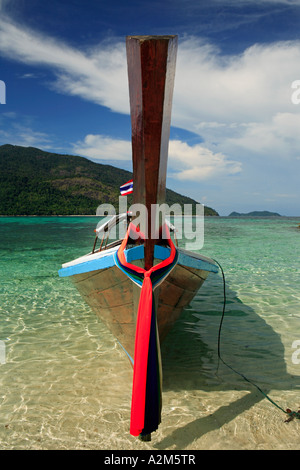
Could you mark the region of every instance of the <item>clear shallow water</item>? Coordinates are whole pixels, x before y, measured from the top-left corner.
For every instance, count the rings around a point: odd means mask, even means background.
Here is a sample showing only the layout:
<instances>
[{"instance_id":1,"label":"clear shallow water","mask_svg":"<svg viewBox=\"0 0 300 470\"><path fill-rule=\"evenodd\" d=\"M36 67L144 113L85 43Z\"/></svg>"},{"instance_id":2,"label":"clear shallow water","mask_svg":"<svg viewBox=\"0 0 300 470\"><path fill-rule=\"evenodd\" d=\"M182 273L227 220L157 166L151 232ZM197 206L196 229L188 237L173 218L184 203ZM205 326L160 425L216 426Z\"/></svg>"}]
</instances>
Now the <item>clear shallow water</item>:
<instances>
[{"instance_id":1,"label":"clear shallow water","mask_svg":"<svg viewBox=\"0 0 300 470\"><path fill-rule=\"evenodd\" d=\"M149 443L143 443L129 435L132 372L127 358L112 336L91 311L68 280L59 278L57 272L62 263L88 252L92 246L97 219L92 217L10 218L0 218L0 340L5 346L5 363L0 364L0 449L175 449L179 450L214 449L300 449L299 439L300 421L284 422L286 416L239 376L221 364L218 369L217 340L223 297L222 279L220 275L211 275L162 345L162 356L164 372L162 424ZM233 367L259 385L281 408L300 409L300 366L293 342L300 339L300 241L299 218L257 219L209 218L205 220L205 242L202 252L220 262L225 272L227 284L227 304L221 339L222 357Z\"/></svg>"}]
</instances>

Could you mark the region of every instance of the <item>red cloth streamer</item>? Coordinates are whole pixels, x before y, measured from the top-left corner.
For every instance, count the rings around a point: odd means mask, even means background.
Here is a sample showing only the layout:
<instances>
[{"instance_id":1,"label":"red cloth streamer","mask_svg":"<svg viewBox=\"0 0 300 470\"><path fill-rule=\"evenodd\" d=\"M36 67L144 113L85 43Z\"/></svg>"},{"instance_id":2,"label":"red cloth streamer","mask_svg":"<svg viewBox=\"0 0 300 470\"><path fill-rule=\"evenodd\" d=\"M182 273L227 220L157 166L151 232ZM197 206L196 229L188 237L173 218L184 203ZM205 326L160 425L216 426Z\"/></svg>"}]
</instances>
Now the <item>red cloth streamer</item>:
<instances>
[{"instance_id":1,"label":"red cloth streamer","mask_svg":"<svg viewBox=\"0 0 300 470\"><path fill-rule=\"evenodd\" d=\"M140 435L144 429L145 421L146 390L147 384L147 370L152 313L153 289L151 275L157 271L162 270L161 278L165 277L169 272L167 269L174 261L177 251L171 239L167 228L165 225L165 237L171 249L170 256L161 262L147 270L127 262L124 253L131 231L135 231L135 240L137 237L137 233L142 240L144 235L131 223L129 226L127 233L119 249L117 254L121 267L125 268L125 272L130 276L129 272L131 272L134 281L134 274L138 274L140 278L143 277L137 316L135 343L133 380L131 414L130 433L135 436ZM165 273L161 268L166 268Z\"/></svg>"},{"instance_id":2,"label":"red cloth streamer","mask_svg":"<svg viewBox=\"0 0 300 470\"><path fill-rule=\"evenodd\" d=\"M144 427L145 408L146 396L147 370L149 344L151 323L153 294L152 296L152 285L149 272L144 273L144 279L140 296L137 318L134 360L133 386L132 391L131 417L130 428L130 433L134 436L138 436L142 431Z\"/></svg>"}]
</instances>

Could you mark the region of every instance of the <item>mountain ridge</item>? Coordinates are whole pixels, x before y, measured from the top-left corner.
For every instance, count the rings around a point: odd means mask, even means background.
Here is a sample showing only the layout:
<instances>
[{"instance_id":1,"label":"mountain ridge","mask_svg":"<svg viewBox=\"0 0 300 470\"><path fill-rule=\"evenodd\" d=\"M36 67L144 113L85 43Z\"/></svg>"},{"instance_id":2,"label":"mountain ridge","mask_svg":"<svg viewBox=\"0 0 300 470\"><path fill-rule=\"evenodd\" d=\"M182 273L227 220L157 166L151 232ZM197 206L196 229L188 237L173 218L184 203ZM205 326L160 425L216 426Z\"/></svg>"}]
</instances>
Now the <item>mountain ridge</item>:
<instances>
[{"instance_id":1,"label":"mountain ridge","mask_svg":"<svg viewBox=\"0 0 300 470\"><path fill-rule=\"evenodd\" d=\"M132 178L132 173L112 166L93 162L84 157L73 155L60 154L49 152L33 147L22 147L9 144L0 146L0 215L94 215L98 206L105 203L118 207L119 201L119 187L127 181ZM189 197L181 195L167 188L166 195L166 201L169 206L175 203L184 204L192 204L194 209L197 202ZM204 206L205 215L219 216L214 209ZM128 203L132 204L132 196L128 196Z\"/></svg>"},{"instance_id":2,"label":"mountain ridge","mask_svg":"<svg viewBox=\"0 0 300 470\"><path fill-rule=\"evenodd\" d=\"M243 213L235 212L235 211L230 214L229 213L229 217L281 217L281 215L279 213L267 211L254 211L247 213Z\"/></svg>"}]
</instances>

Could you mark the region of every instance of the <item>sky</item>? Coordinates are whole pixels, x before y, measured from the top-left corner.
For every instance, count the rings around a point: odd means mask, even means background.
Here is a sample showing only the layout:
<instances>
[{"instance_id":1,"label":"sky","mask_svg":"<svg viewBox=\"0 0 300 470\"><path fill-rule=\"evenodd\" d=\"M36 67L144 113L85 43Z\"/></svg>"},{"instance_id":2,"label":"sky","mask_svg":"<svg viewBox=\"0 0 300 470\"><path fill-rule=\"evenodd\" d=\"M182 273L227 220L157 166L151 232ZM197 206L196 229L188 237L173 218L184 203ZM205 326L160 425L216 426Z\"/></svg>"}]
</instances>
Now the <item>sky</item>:
<instances>
[{"instance_id":1,"label":"sky","mask_svg":"<svg viewBox=\"0 0 300 470\"><path fill-rule=\"evenodd\" d=\"M233 211L243 212L266 210L289 216L300 216L300 0L110 0L53 0L49 2L34 0L0 0L0 145L7 144L37 147L46 151L83 156L97 162L131 170L131 133L125 39L127 35L178 35L178 47L169 149L167 187L217 210L220 215L227 216Z\"/></svg>"}]
</instances>

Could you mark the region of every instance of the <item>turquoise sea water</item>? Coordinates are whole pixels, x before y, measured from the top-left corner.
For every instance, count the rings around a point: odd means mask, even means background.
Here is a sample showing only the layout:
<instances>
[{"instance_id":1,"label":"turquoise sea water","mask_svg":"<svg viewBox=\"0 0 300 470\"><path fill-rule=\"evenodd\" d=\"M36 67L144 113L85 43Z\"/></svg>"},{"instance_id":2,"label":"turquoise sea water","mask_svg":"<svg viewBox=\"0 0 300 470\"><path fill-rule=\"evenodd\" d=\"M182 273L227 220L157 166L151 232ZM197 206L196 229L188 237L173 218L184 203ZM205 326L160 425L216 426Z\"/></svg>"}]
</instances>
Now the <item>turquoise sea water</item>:
<instances>
[{"instance_id":1,"label":"turquoise sea water","mask_svg":"<svg viewBox=\"0 0 300 470\"><path fill-rule=\"evenodd\" d=\"M219 324L222 312L223 288L221 275L210 275L191 304L184 312L162 346L162 359L164 371L162 424L150 442L144 443L130 436L129 428L132 371L127 358L115 340L81 298L69 280L59 278L57 272L63 263L91 251L97 219L93 217L6 217L0 219L0 449L175 449L179 450L214 449L299 449L300 420L284 423L286 416L240 376L218 363L217 346ZM227 303L221 338L221 356L234 368L251 379L284 409L288 407L296 411L300 408L300 239L299 218L242 219L241 218L205 218L205 238L202 253L219 261L225 271Z\"/></svg>"}]
</instances>

